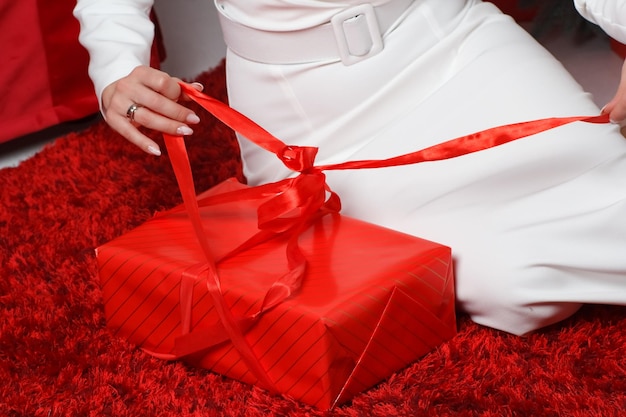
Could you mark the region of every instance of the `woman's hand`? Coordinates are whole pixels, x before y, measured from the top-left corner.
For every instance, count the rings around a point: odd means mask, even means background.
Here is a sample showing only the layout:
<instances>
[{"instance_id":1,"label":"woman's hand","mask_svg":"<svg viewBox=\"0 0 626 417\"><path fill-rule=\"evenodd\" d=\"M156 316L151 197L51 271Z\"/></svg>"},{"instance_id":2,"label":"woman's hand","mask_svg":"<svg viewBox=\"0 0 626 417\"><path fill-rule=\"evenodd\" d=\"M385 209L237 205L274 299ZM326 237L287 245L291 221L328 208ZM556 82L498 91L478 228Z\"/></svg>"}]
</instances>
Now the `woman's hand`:
<instances>
[{"instance_id":1,"label":"woman's hand","mask_svg":"<svg viewBox=\"0 0 626 417\"><path fill-rule=\"evenodd\" d=\"M626 61L622 68L621 79L616 94L606 106L602 110L602 114L609 114L612 122L621 125L623 134L626 127Z\"/></svg>"},{"instance_id":2,"label":"woman's hand","mask_svg":"<svg viewBox=\"0 0 626 417\"><path fill-rule=\"evenodd\" d=\"M191 110L178 103L181 98L186 99L181 95L180 80L163 72L147 66L138 66L127 76L107 86L102 93L102 110L108 124L125 138L146 152L157 156L161 154L159 146L153 141L139 131L138 127L143 126L158 131L174 135L189 135L194 132L189 125L197 124L201 119ZM203 87L198 82L190 85L202 92Z\"/></svg>"}]
</instances>

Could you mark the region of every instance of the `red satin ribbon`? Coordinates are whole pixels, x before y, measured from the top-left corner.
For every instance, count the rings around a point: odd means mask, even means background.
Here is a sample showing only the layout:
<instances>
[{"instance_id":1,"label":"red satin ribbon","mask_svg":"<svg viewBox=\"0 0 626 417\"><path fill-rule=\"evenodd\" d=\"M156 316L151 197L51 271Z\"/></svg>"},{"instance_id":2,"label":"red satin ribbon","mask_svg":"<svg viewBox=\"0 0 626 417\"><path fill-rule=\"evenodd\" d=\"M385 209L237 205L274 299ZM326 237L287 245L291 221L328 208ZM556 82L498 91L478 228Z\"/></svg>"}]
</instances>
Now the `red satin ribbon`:
<instances>
[{"instance_id":1,"label":"red satin ribbon","mask_svg":"<svg viewBox=\"0 0 626 417\"><path fill-rule=\"evenodd\" d=\"M314 162L318 149L314 147L288 146L245 116L219 101L181 84L184 93L228 126L259 146L275 154L283 164L301 175L273 183L234 191L197 200L188 157L183 137L164 135L166 144L187 212L207 262L201 266L201 273L221 320L220 325L201 331L190 332L189 316L192 297L188 281L181 292L181 309L183 316L183 334L176 342L178 357L204 350L230 339L250 369L264 386L271 391L276 391L271 380L256 358L244 335L248 328L266 311L278 305L299 289L306 270L306 261L298 245L298 236L316 217L341 210L340 198L326 185L324 170L377 168L448 159L487 149L577 121L600 124L609 122L609 115L551 118L500 126L444 142L419 151L383 160L363 160L315 167ZM226 305L222 295L215 259L203 230L198 207L228 202L265 199L258 207L258 219L259 233L225 257L231 256L278 234L289 233L290 238L287 246L288 272L277 280L267 292L259 311L247 317L235 317ZM198 271L190 275L197 277Z\"/></svg>"}]
</instances>

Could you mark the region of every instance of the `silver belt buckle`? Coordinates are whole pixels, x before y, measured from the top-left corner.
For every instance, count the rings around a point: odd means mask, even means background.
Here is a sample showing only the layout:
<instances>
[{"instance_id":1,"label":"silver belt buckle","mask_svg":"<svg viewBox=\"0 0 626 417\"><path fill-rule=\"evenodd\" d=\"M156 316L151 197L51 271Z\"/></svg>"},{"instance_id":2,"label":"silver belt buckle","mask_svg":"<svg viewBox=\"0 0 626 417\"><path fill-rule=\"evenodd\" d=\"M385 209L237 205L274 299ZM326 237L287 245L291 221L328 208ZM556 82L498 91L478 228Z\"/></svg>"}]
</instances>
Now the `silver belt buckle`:
<instances>
[{"instance_id":1,"label":"silver belt buckle","mask_svg":"<svg viewBox=\"0 0 626 417\"><path fill-rule=\"evenodd\" d=\"M355 6L338 13L331 18L331 23L337 44L339 55L344 65L349 66L378 54L383 48L383 41L375 11L373 5L368 3Z\"/></svg>"}]
</instances>

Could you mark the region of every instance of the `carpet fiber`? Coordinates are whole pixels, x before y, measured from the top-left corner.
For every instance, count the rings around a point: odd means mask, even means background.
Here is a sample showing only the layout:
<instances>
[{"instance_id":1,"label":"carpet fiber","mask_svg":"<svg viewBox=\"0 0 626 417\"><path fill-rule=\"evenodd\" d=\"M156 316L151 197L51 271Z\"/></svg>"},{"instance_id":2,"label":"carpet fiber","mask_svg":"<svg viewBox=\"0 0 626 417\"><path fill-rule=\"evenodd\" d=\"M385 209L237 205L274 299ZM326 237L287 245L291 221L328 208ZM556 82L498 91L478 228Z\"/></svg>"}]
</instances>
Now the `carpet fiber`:
<instances>
[{"instance_id":1,"label":"carpet fiber","mask_svg":"<svg viewBox=\"0 0 626 417\"><path fill-rule=\"evenodd\" d=\"M64 136L18 167L0 170L0 382L0 416L178 416L513 416L621 416L626 414L626 310L616 307L588 306L568 321L526 337L517 337L478 326L463 316L459 317L459 334L454 339L372 389L356 397L351 403L325 414L283 397L271 397L261 390L184 364L157 360L110 334L105 324L93 249L145 221L156 211L181 203L167 156L156 158L144 154L115 134L102 122L96 122L85 131ZM188 142L198 189L203 190L228 177L242 175L233 133L208 118ZM220 66L200 77L209 94L225 100L224 68Z\"/></svg>"}]
</instances>

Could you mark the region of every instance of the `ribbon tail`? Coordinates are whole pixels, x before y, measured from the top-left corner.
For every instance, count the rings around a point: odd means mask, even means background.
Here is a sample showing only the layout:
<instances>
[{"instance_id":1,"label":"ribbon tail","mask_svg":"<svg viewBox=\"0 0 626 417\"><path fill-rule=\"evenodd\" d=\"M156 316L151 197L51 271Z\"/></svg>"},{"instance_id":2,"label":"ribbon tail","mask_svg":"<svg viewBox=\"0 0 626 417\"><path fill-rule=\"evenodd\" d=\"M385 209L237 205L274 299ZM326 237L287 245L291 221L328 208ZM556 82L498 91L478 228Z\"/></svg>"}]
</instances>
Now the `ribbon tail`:
<instances>
[{"instance_id":1,"label":"ribbon tail","mask_svg":"<svg viewBox=\"0 0 626 417\"><path fill-rule=\"evenodd\" d=\"M183 83L179 83L185 94L229 127L240 133L253 142L265 149L275 154L279 154L286 146L284 143L244 115L238 112L234 109L214 98L207 96L188 86Z\"/></svg>"},{"instance_id":2,"label":"ribbon tail","mask_svg":"<svg viewBox=\"0 0 626 417\"><path fill-rule=\"evenodd\" d=\"M227 307L219 286L219 278L215 272L208 270L209 276L207 279L207 287L212 298L217 312L229 338L241 356L243 360L262 385L272 393L278 392L266 371L262 366L245 338L243 329L239 327L239 324L228 307Z\"/></svg>"},{"instance_id":3,"label":"ribbon tail","mask_svg":"<svg viewBox=\"0 0 626 417\"><path fill-rule=\"evenodd\" d=\"M170 156L170 160L180 189L184 204L196 236L210 268L215 271L216 269L209 243L205 235L199 211L193 179L191 172L191 168L183 137L167 135L164 135L165 142Z\"/></svg>"},{"instance_id":4,"label":"ribbon tail","mask_svg":"<svg viewBox=\"0 0 626 417\"><path fill-rule=\"evenodd\" d=\"M233 345L237 348L246 364L263 385L272 392L276 392L276 388L254 355L243 334L243 330L238 327L238 323L226 305L221 290L219 278L214 259L211 252L208 240L204 233L192 178L191 169L183 137L164 135L166 144L183 199L184 204L197 237L206 259L207 286L217 312L224 327ZM189 305L183 306L184 310L189 310Z\"/></svg>"},{"instance_id":5,"label":"ribbon tail","mask_svg":"<svg viewBox=\"0 0 626 417\"><path fill-rule=\"evenodd\" d=\"M609 115L600 115L598 116L583 116L540 119L531 121L499 126L460 137L428 147L418 151L382 160L370 160L354 161L329 165L319 166L318 169L323 170L360 169L389 167L449 159L488 149L575 122L582 122L598 124L604 124L609 122Z\"/></svg>"}]
</instances>

